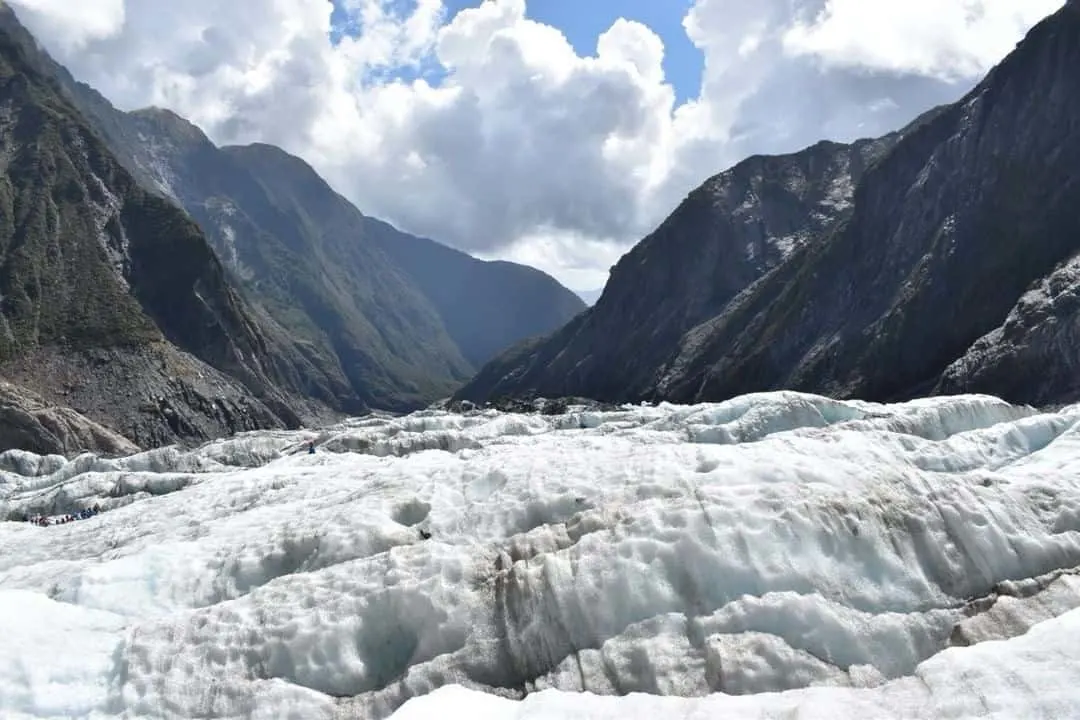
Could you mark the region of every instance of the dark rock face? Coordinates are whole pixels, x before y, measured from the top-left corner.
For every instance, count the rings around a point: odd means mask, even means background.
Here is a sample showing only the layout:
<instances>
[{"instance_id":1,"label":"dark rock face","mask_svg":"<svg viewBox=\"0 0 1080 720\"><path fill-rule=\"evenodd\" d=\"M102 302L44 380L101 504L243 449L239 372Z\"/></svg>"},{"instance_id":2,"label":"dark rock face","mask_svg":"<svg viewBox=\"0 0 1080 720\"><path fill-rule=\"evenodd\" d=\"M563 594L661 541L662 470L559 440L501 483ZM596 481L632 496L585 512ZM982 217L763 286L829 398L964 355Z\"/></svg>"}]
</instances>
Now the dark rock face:
<instances>
[{"instance_id":1,"label":"dark rock face","mask_svg":"<svg viewBox=\"0 0 1080 720\"><path fill-rule=\"evenodd\" d=\"M478 401L497 394L583 394L607 400L666 399L682 402L717 400L748 392L784 388L882 401L956 390L988 392L1016 402L1058 402L1076 396L1075 273L1063 264L1080 250L1080 73L1080 8L1072 2L1038 26L973 92L956 104L932 111L896 136L857 178L850 209L809 230L808 238L777 261L752 271L741 258L759 254L753 238L729 232L739 211L729 203L713 215L693 216L684 204L658 232L671 237L701 237L716 233L732 238L715 264L708 254L681 252L669 238L670 264L645 254L655 235L625 257L594 310L544 341L516 348L485 368L459 396ZM672 295L716 300L675 305L702 308L697 317L650 313L635 292L660 305ZM790 228L808 226L805 212L793 207ZM794 156L806 162L821 150L816 146ZM1044 283L1044 291L1020 299L1035 283ZM610 378L601 379L599 366L610 368Z\"/></svg>"},{"instance_id":2,"label":"dark rock face","mask_svg":"<svg viewBox=\"0 0 1080 720\"><path fill-rule=\"evenodd\" d=\"M288 427L280 416L297 408L306 418L331 420L332 416L325 409L305 406L298 400L283 410L275 411L273 402L258 400L240 382L166 342L158 342L140 347L97 348L74 354L53 348L43 348L2 366L3 375L24 389L100 421L141 447L146 448L181 442L199 442L244 431Z\"/></svg>"},{"instance_id":3,"label":"dark rock face","mask_svg":"<svg viewBox=\"0 0 1080 720\"><path fill-rule=\"evenodd\" d=\"M991 392L1040 406L1080 402L1080 255L1074 257L1022 296L1003 324L978 340L963 356L948 367L939 382L936 391L945 394L977 392Z\"/></svg>"}]
</instances>

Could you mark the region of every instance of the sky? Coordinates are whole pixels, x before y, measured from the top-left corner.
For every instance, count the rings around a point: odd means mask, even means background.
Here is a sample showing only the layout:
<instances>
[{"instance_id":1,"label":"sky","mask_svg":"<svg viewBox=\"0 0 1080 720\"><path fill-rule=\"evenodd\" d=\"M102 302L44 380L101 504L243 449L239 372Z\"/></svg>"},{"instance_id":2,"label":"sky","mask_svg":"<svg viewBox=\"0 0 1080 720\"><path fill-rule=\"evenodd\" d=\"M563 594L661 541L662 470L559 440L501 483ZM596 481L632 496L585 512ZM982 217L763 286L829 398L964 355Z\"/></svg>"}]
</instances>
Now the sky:
<instances>
[{"instance_id":1,"label":"sky","mask_svg":"<svg viewBox=\"0 0 1080 720\"><path fill-rule=\"evenodd\" d=\"M617 259L663 220L694 187L750 154L794 151L822 139L845 141L896 130L930 107L958 99L1011 50L1032 25L1064 4L1062 0L403 0L183 0L10 0L20 17L54 57L124 110L154 105L170 108L200 126L218 144L270 142L304 158L363 212L484 258L510 259L542 268L576 291L599 288Z\"/></svg>"}]
</instances>

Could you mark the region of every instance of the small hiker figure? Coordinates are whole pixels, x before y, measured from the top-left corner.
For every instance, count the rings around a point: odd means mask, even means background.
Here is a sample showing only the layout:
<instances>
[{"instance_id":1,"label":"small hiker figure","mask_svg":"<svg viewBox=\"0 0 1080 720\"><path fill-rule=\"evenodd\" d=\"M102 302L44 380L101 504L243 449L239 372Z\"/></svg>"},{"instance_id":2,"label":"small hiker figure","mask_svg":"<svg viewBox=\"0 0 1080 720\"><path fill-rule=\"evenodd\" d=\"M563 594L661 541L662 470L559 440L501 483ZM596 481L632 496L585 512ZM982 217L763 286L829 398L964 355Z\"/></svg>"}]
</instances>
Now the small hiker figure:
<instances>
[{"instance_id":1,"label":"small hiker figure","mask_svg":"<svg viewBox=\"0 0 1080 720\"><path fill-rule=\"evenodd\" d=\"M311 454L315 454L316 450L315 449L315 443L314 441L310 441L308 447L308 453Z\"/></svg>"}]
</instances>

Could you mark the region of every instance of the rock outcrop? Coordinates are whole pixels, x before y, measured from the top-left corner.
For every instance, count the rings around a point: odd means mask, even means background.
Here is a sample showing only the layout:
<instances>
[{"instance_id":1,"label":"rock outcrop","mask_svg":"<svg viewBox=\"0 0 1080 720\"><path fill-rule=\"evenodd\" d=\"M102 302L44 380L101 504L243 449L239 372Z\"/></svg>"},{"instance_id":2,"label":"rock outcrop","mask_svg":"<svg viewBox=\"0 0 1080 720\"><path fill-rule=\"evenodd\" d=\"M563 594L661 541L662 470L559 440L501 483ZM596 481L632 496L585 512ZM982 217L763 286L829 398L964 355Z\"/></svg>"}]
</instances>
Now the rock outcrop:
<instances>
[{"instance_id":1,"label":"rock outcrop","mask_svg":"<svg viewBox=\"0 0 1080 720\"><path fill-rule=\"evenodd\" d=\"M949 394L994 391L1004 396L1019 398L1036 405L1058 405L1080 401L1080 256L1074 256L1021 297L1002 325L981 338L960 358L948 367L935 388L938 393Z\"/></svg>"},{"instance_id":2,"label":"rock outcrop","mask_svg":"<svg viewBox=\"0 0 1080 720\"><path fill-rule=\"evenodd\" d=\"M70 455L85 450L104 455L125 455L137 452L139 448L126 438L67 407L50 405L41 398L9 383L0 381L0 447L7 449L21 449L41 455Z\"/></svg>"}]
</instances>

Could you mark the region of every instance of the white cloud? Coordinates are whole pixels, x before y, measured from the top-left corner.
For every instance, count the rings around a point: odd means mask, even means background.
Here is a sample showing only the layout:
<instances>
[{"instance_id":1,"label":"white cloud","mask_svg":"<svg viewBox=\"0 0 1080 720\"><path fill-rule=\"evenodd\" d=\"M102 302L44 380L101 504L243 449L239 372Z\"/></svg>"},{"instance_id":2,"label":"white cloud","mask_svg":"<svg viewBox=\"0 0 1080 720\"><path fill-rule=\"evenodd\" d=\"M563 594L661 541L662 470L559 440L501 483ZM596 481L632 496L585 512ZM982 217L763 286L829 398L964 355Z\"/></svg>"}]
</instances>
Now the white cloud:
<instances>
[{"instance_id":1,"label":"white cloud","mask_svg":"<svg viewBox=\"0 0 1080 720\"><path fill-rule=\"evenodd\" d=\"M966 78L980 74L1010 51L1025 30L1064 4L1062 0L991 1L987 0L905 0L901 2L873 2L866 0L829 0L814 18L796 23L785 35L786 46L792 52L817 56L831 64L905 73L914 73L946 79Z\"/></svg>"},{"instance_id":2,"label":"white cloud","mask_svg":"<svg viewBox=\"0 0 1080 720\"><path fill-rule=\"evenodd\" d=\"M352 66L361 68L398 67L417 64L433 47L438 31L444 20L444 9L441 0L417 0L416 8L409 14L396 13L393 0L342 0L342 8L364 32L360 42L347 36L340 47Z\"/></svg>"},{"instance_id":3,"label":"white cloud","mask_svg":"<svg viewBox=\"0 0 1080 720\"><path fill-rule=\"evenodd\" d=\"M580 57L559 30L530 20L524 0L490 0L450 17L436 0L344 0L343 8L360 32L335 44L330 41L332 10L329 0L186 0L182 3L133 0L15 0L16 10L56 57L122 107L165 105L193 120L219 142L270 141L306 158L365 212L481 255L513 258L543 267L578 289L598 283L618 256L653 227L698 183L749 153L793 150L826 136L842 139L891 131L931 105L953 99L1010 48L1028 26L1061 4L1060 0L754 0L696 0L683 25L706 61L700 94L680 106L663 71L664 43L651 29L622 19L597 39L595 54ZM387 79L405 67L419 80ZM442 78L430 82L422 78L433 67Z\"/></svg>"},{"instance_id":4,"label":"white cloud","mask_svg":"<svg viewBox=\"0 0 1080 720\"><path fill-rule=\"evenodd\" d=\"M22 0L16 4L24 22L32 26L42 34L41 40L48 40L50 46L68 54L82 50L88 42L112 36L121 28L125 20L125 0L95 0L91 2L72 3L68 0Z\"/></svg>"},{"instance_id":5,"label":"white cloud","mask_svg":"<svg viewBox=\"0 0 1080 720\"><path fill-rule=\"evenodd\" d=\"M507 260L531 266L557 277L568 287L580 290L592 290L602 288L606 281L610 268L616 264L625 251L625 247L611 240L588 237L577 233L554 231L548 228L541 228L493 252L481 252L476 255L482 259L492 260L497 259Z\"/></svg>"}]
</instances>

